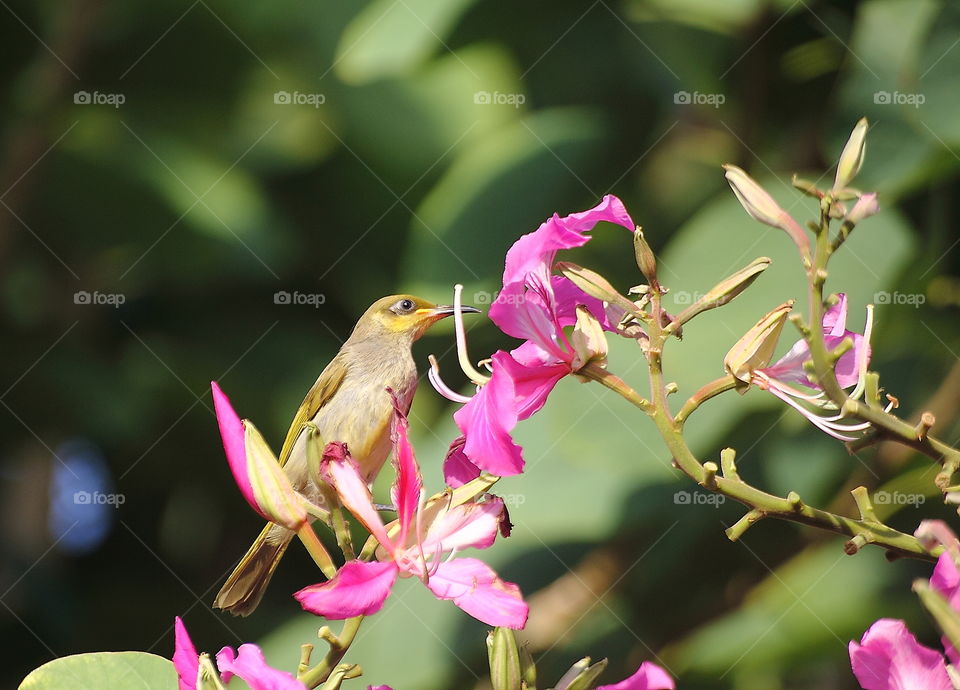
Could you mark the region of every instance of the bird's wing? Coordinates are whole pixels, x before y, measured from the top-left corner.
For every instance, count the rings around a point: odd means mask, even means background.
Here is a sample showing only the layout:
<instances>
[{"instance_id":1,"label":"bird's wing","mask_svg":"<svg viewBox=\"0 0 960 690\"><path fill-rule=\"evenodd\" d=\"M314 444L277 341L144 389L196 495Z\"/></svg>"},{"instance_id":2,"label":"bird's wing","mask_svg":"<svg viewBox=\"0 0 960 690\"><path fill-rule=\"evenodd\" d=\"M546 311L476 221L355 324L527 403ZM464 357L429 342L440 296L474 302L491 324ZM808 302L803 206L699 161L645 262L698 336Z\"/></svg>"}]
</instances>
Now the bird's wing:
<instances>
[{"instance_id":1,"label":"bird's wing","mask_svg":"<svg viewBox=\"0 0 960 690\"><path fill-rule=\"evenodd\" d=\"M285 438L279 459L281 467L287 462L296 441L305 424L310 421L325 404L331 400L345 379L347 367L338 354L323 371L309 391L298 409Z\"/></svg>"}]
</instances>

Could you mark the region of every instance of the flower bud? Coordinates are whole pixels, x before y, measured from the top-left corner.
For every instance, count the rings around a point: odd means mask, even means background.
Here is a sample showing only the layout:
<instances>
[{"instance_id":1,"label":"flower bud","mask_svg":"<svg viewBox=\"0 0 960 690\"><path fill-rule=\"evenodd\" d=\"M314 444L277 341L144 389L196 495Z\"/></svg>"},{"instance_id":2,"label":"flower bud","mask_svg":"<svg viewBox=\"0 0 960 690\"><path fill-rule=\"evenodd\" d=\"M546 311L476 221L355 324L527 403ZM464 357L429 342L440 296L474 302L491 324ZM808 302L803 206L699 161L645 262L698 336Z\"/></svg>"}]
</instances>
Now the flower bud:
<instances>
[{"instance_id":1,"label":"flower bud","mask_svg":"<svg viewBox=\"0 0 960 690\"><path fill-rule=\"evenodd\" d=\"M498 627L488 633L486 640L487 644L491 683L493 690L518 690L521 686L521 666L519 649L513 631L502 627Z\"/></svg>"},{"instance_id":2,"label":"flower bud","mask_svg":"<svg viewBox=\"0 0 960 690\"><path fill-rule=\"evenodd\" d=\"M599 322L586 307L579 305L576 310L577 318L571 340L571 344L575 352L575 356L572 365L572 370L577 371L588 363L594 361L601 367L605 367L607 362L607 350L608 346L603 328Z\"/></svg>"},{"instance_id":3,"label":"flower bud","mask_svg":"<svg viewBox=\"0 0 960 690\"><path fill-rule=\"evenodd\" d=\"M809 256L809 241L802 227L754 180L747 173L737 166L727 164L722 167L726 170L725 176L742 206L752 218L760 222L783 230L788 233L801 252L803 256Z\"/></svg>"},{"instance_id":4,"label":"flower bud","mask_svg":"<svg viewBox=\"0 0 960 690\"><path fill-rule=\"evenodd\" d=\"M639 310L633 302L621 294L601 275L589 269L584 268L572 262L557 262L556 267L558 271L588 295L605 302L616 305L628 313L636 315Z\"/></svg>"},{"instance_id":5,"label":"flower bud","mask_svg":"<svg viewBox=\"0 0 960 690\"><path fill-rule=\"evenodd\" d=\"M647 279L651 286L657 285L656 264L655 255L647 242L641 228L638 225L634 233L634 240L635 256L637 264L641 272Z\"/></svg>"},{"instance_id":6,"label":"flower bud","mask_svg":"<svg viewBox=\"0 0 960 690\"><path fill-rule=\"evenodd\" d=\"M795 173L792 178L792 185L797 189L806 195L814 198L821 199L825 194L818 188L814 182L804 178L800 178Z\"/></svg>"},{"instance_id":7,"label":"flower bud","mask_svg":"<svg viewBox=\"0 0 960 690\"><path fill-rule=\"evenodd\" d=\"M752 372L767 365L773 356L778 339L788 314L792 308L794 300L788 300L761 318L730 350L724 358L725 369L736 378L750 384Z\"/></svg>"},{"instance_id":8,"label":"flower bud","mask_svg":"<svg viewBox=\"0 0 960 690\"><path fill-rule=\"evenodd\" d=\"M251 422L245 421L245 442L247 454L247 476L254 499L259 510L267 519L296 531L307 522L308 516L302 497L294 489L285 473L260 433Z\"/></svg>"},{"instance_id":9,"label":"flower bud","mask_svg":"<svg viewBox=\"0 0 960 690\"><path fill-rule=\"evenodd\" d=\"M860 197L844 218L844 222L854 225L858 223L864 219L873 215L879 210L879 206L876 193L868 193L860 196Z\"/></svg>"},{"instance_id":10,"label":"flower bud","mask_svg":"<svg viewBox=\"0 0 960 690\"><path fill-rule=\"evenodd\" d=\"M676 319L681 325L687 322L702 312L727 304L740 294L770 265L771 261L768 257L759 257L743 268L723 280L712 288L693 304L682 311Z\"/></svg>"},{"instance_id":11,"label":"flower bud","mask_svg":"<svg viewBox=\"0 0 960 690\"><path fill-rule=\"evenodd\" d=\"M555 690L588 690L593 687L593 683L602 673L605 669L608 663L607 659L603 659L596 663L591 665L591 657L585 657L573 665L561 678L555 686Z\"/></svg>"},{"instance_id":12,"label":"flower bud","mask_svg":"<svg viewBox=\"0 0 960 690\"><path fill-rule=\"evenodd\" d=\"M861 118L855 126L840 156L832 192L836 193L848 186L858 174L862 166L865 150L865 137L868 127L868 122L866 118Z\"/></svg>"}]
</instances>

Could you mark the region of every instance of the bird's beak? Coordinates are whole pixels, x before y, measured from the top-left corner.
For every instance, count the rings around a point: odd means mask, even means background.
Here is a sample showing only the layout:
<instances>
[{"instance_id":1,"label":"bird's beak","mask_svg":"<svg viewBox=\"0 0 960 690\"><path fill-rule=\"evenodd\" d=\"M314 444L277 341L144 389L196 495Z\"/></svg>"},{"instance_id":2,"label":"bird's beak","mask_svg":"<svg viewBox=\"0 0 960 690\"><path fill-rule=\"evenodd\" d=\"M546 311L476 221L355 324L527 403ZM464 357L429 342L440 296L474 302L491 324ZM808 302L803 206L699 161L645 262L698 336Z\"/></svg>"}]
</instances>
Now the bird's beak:
<instances>
[{"instance_id":1,"label":"bird's beak","mask_svg":"<svg viewBox=\"0 0 960 690\"><path fill-rule=\"evenodd\" d=\"M456 310L454 306L450 305L442 305L431 308L423 309L419 309L418 312L424 316L431 316L437 319L445 318L454 314ZM481 313L480 310L472 306L462 305L460 309L461 313Z\"/></svg>"}]
</instances>

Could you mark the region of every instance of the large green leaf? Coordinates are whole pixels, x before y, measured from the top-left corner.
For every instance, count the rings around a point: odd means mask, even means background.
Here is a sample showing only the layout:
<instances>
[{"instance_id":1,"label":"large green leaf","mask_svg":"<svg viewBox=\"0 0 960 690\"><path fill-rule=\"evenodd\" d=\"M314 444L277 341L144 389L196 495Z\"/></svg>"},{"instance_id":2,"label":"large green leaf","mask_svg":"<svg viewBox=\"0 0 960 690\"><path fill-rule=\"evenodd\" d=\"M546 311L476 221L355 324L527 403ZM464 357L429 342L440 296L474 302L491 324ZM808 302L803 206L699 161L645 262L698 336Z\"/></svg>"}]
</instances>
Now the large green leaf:
<instances>
[{"instance_id":1,"label":"large green leaf","mask_svg":"<svg viewBox=\"0 0 960 690\"><path fill-rule=\"evenodd\" d=\"M68 688L75 690L171 690L176 687L177 675L172 662L162 657L142 652L99 652L62 657L49 662L30 673L19 686L19 690L64 690Z\"/></svg>"}]
</instances>

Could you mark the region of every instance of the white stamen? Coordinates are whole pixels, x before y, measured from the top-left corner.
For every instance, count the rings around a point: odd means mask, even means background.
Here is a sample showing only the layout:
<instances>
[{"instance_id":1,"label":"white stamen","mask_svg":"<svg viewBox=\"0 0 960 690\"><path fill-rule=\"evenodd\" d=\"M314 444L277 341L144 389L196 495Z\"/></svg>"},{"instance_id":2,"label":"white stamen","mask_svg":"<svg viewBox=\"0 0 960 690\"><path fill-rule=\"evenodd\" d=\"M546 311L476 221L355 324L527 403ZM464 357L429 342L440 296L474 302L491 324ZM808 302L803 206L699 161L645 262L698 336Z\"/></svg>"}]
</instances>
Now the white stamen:
<instances>
[{"instance_id":1,"label":"white stamen","mask_svg":"<svg viewBox=\"0 0 960 690\"><path fill-rule=\"evenodd\" d=\"M471 398L457 393L448 387L442 379L439 370L439 365L434 355L432 354L427 357L430 363L430 368L427 373L429 381L437 391L444 397L451 401L459 403L464 403L469 402Z\"/></svg>"},{"instance_id":2,"label":"white stamen","mask_svg":"<svg viewBox=\"0 0 960 690\"><path fill-rule=\"evenodd\" d=\"M481 373L472 365L468 354L462 310L462 302L461 297L463 289L463 285L457 283L454 290L454 314L457 348L459 362L464 373L477 385L482 385L490 381L490 377Z\"/></svg>"}]
</instances>

